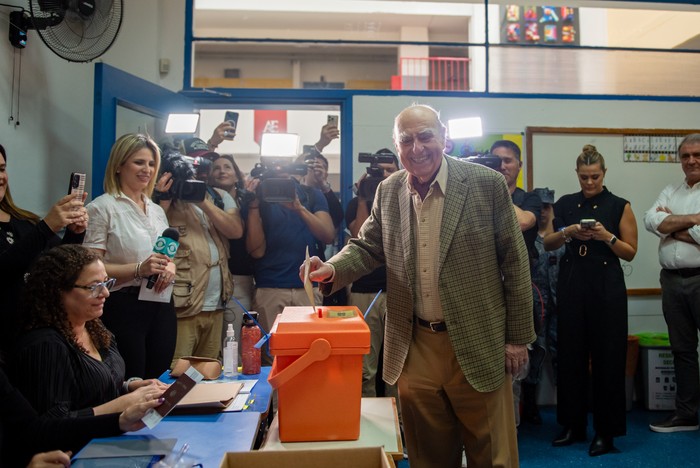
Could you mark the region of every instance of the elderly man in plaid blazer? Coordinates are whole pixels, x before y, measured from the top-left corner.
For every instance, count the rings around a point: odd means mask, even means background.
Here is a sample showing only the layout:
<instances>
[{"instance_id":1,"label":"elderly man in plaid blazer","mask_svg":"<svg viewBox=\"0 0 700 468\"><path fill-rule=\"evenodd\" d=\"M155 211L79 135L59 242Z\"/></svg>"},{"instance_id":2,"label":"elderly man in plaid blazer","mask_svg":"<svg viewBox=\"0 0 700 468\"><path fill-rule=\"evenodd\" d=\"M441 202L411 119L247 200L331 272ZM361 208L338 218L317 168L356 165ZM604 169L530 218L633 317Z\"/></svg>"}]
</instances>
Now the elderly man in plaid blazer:
<instances>
[{"instance_id":1,"label":"elderly man in plaid blazer","mask_svg":"<svg viewBox=\"0 0 700 468\"><path fill-rule=\"evenodd\" d=\"M511 376L527 364L527 344L534 341L531 283L526 249L503 176L489 168L444 156L446 130L434 108L415 104L403 110L395 119L394 142L405 170L397 172L379 184L371 214L358 234L342 251L325 263L313 257L311 279L323 282L324 294L333 292L385 263L387 268L387 310L384 349L384 380L391 384L398 382L405 436L411 468L461 466L462 445L465 447L469 467L518 467L517 439L512 406Z\"/></svg>"}]
</instances>

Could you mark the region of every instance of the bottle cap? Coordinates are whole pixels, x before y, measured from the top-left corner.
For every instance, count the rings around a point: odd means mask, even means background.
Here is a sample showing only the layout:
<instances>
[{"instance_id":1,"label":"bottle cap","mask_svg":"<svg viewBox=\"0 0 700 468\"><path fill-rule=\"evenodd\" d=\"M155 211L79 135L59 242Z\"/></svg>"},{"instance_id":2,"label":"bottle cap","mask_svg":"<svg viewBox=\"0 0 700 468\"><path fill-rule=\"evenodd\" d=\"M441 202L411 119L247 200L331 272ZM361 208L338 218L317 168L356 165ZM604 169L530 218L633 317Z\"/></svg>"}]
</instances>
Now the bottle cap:
<instances>
[{"instance_id":1,"label":"bottle cap","mask_svg":"<svg viewBox=\"0 0 700 468\"><path fill-rule=\"evenodd\" d=\"M255 325L255 323L252 319L258 320L258 313L255 311L249 311L248 313L251 315L244 314L243 320L244 324L251 325Z\"/></svg>"},{"instance_id":2,"label":"bottle cap","mask_svg":"<svg viewBox=\"0 0 700 468\"><path fill-rule=\"evenodd\" d=\"M232 336L234 336L235 333L233 328L233 324L229 323L226 331L227 337Z\"/></svg>"}]
</instances>

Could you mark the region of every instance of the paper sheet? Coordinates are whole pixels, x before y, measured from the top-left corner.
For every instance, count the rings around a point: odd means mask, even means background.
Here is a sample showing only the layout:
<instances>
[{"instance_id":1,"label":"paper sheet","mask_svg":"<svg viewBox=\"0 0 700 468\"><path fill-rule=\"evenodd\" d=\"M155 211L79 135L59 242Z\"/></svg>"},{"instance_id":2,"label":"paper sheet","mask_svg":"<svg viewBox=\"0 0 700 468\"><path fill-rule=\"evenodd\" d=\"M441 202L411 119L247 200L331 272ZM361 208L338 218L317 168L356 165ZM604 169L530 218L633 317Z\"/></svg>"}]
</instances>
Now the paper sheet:
<instances>
[{"instance_id":1,"label":"paper sheet","mask_svg":"<svg viewBox=\"0 0 700 468\"><path fill-rule=\"evenodd\" d=\"M160 293L156 293L155 288L147 289L147 279L142 280L138 298L138 300L157 302L166 303L170 302L171 297L173 292L174 285L170 285Z\"/></svg>"}]
</instances>

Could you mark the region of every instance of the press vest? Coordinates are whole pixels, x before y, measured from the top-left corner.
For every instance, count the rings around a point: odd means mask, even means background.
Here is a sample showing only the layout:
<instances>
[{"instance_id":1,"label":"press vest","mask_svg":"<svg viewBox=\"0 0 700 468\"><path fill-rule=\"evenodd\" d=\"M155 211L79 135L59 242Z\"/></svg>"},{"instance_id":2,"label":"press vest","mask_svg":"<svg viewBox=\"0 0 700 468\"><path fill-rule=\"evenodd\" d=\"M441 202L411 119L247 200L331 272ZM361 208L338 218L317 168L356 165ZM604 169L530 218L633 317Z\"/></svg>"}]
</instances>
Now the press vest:
<instances>
[{"instance_id":1,"label":"press vest","mask_svg":"<svg viewBox=\"0 0 700 468\"><path fill-rule=\"evenodd\" d=\"M177 316L181 318L193 316L201 312L203 306L210 273L210 269L218 265L222 276L221 281L222 287L221 296L222 304L226 303L233 293L233 282L228 265L229 249L229 240L219 233L205 214L202 214L207 221L209 233L219 251L219 261L212 265L209 244L200 219L192 206L185 202L177 201L172 203L166 214L171 227L177 229L180 235L180 245L174 259L177 269L173 294L173 298ZM211 198L207 193L207 198Z\"/></svg>"}]
</instances>

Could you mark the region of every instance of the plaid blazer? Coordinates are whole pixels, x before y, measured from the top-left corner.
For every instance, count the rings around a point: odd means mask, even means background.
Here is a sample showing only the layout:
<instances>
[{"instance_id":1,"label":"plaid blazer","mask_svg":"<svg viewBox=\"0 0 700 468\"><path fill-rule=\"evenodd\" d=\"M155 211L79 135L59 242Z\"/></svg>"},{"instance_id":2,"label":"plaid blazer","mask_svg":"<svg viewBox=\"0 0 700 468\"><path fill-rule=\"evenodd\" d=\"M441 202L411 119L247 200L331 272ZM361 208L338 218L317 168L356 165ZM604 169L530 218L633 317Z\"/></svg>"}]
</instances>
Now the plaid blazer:
<instances>
[{"instance_id":1,"label":"plaid blazer","mask_svg":"<svg viewBox=\"0 0 700 468\"><path fill-rule=\"evenodd\" d=\"M477 391L486 392L496 390L505 380L505 344L525 344L535 341L532 291L527 252L503 176L487 167L446 157L448 175L440 237L439 262L439 293L448 333L460 366L467 380ZM378 188L370 216L361 228L358 239L352 239L345 248L330 260L336 271L333 283L323 285L326 293L335 291L385 263L387 268L387 310L384 347L384 380L393 385L400 376L412 338L414 311L415 258L416 254L412 202L407 183L408 173L403 169L383 181Z\"/></svg>"}]
</instances>

